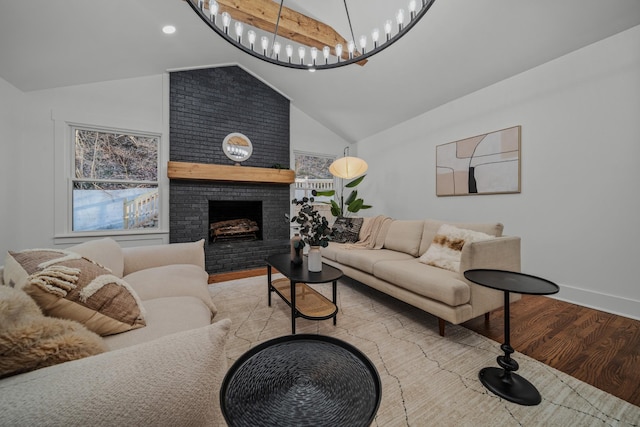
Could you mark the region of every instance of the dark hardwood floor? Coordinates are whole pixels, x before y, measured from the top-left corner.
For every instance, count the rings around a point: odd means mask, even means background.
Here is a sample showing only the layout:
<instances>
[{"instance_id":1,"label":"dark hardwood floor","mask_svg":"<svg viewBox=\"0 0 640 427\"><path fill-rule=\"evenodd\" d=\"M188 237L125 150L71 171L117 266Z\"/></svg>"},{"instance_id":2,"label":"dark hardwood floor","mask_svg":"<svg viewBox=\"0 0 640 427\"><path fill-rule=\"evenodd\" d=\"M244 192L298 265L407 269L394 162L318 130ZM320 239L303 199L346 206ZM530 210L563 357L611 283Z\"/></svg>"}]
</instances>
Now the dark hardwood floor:
<instances>
[{"instance_id":1,"label":"dark hardwood floor","mask_svg":"<svg viewBox=\"0 0 640 427\"><path fill-rule=\"evenodd\" d=\"M511 304L510 308L511 330L511 347L520 352L635 405L640 407L640 321L557 300L549 297L523 295L522 299ZM501 343L503 342L504 310L500 309L491 313L489 323L485 323L484 315L461 324L482 335Z\"/></svg>"},{"instance_id":2,"label":"dark hardwood floor","mask_svg":"<svg viewBox=\"0 0 640 427\"><path fill-rule=\"evenodd\" d=\"M521 300L511 304L511 345L515 350L520 352L635 405L640 407L640 321L557 300L549 297L524 295ZM462 325L499 343L503 343L504 313L502 308L491 313L489 322L485 323L484 315L466 322ZM252 270L210 275L209 284L247 277L266 275L266 268Z\"/></svg>"}]
</instances>

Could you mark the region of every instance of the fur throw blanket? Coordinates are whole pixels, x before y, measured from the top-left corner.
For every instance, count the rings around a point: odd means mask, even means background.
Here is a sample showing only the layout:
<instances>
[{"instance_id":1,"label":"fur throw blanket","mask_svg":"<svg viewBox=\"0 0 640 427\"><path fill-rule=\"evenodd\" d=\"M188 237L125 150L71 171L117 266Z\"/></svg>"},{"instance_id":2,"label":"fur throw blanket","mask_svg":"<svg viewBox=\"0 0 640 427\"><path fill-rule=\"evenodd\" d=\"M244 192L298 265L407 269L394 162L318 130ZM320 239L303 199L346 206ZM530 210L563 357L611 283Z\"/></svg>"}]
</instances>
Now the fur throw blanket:
<instances>
[{"instance_id":1,"label":"fur throw blanket","mask_svg":"<svg viewBox=\"0 0 640 427\"><path fill-rule=\"evenodd\" d=\"M74 321L49 317L44 316L34 300L23 291L6 286L0 285L0 378L9 376L104 352L107 348L102 339L79 323Z\"/></svg>"}]
</instances>

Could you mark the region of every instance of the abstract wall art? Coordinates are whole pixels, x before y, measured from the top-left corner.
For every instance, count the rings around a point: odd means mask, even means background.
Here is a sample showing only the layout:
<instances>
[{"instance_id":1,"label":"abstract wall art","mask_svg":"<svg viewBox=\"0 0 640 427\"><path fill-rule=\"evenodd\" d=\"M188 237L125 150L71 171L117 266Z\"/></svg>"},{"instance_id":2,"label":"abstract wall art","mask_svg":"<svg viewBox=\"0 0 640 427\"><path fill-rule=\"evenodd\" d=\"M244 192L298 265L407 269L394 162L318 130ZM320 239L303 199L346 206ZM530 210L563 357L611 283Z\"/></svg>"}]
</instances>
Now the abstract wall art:
<instances>
[{"instance_id":1,"label":"abstract wall art","mask_svg":"<svg viewBox=\"0 0 640 427\"><path fill-rule=\"evenodd\" d=\"M521 175L520 171L521 157L521 126L513 127L436 146L436 196L443 196L519 193L521 186Z\"/></svg>"}]
</instances>

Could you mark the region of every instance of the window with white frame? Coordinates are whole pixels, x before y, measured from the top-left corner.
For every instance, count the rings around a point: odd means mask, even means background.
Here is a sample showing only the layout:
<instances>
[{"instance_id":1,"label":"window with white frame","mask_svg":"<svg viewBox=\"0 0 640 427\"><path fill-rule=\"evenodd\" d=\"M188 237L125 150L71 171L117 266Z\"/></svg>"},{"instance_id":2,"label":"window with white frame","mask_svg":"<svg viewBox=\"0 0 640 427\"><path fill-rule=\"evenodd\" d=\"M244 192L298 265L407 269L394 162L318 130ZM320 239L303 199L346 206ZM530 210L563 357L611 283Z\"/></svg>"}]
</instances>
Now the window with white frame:
<instances>
[{"instance_id":1,"label":"window with white frame","mask_svg":"<svg viewBox=\"0 0 640 427\"><path fill-rule=\"evenodd\" d=\"M119 231L149 229L158 229L160 211L158 173L160 136L153 134L141 134L111 129L95 129L87 127L73 126L71 130L73 159L73 176L71 180L72 232L103 231Z\"/></svg>"},{"instance_id":2,"label":"window with white frame","mask_svg":"<svg viewBox=\"0 0 640 427\"><path fill-rule=\"evenodd\" d=\"M313 190L322 191L334 190L334 179L329 171L329 167L334 160L335 162L335 156L326 155L314 153L294 152L295 164L295 198L310 197ZM331 198L325 197L317 197L318 201L327 201Z\"/></svg>"},{"instance_id":3,"label":"window with white frame","mask_svg":"<svg viewBox=\"0 0 640 427\"><path fill-rule=\"evenodd\" d=\"M313 190L320 191L329 191L334 189L334 179L329 171L329 167L336 158L335 156L316 153L310 153L294 151L295 171L296 176L293 191L293 198L298 199L305 197L312 197ZM327 218L332 224L333 218L330 203L333 197L327 196L314 196L314 209ZM300 206L292 206L292 215L296 215Z\"/></svg>"}]
</instances>

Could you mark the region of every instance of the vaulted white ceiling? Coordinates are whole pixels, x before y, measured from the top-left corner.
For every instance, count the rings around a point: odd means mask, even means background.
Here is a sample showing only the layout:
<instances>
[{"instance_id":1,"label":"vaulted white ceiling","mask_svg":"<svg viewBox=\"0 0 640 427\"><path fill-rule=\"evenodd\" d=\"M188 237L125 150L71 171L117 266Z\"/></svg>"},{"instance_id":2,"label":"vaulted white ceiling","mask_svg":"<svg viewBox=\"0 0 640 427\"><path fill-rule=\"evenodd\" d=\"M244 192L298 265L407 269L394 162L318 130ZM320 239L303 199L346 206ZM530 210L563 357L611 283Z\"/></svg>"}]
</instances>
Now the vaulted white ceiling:
<instances>
[{"instance_id":1,"label":"vaulted white ceiling","mask_svg":"<svg viewBox=\"0 0 640 427\"><path fill-rule=\"evenodd\" d=\"M24 92L79 84L159 74L171 70L221 65L238 64L288 97L294 105L348 141L355 142L443 104L602 39L640 24L640 1L636 0L437 0L423 20L394 46L371 58L365 67L353 66L313 73L274 66L251 57L234 48L208 28L183 0L112 0L97 2L82 0L34 0L28 1L0 0L0 76ZM343 0L290 1L284 5L299 4L310 15L327 22L333 13L342 13ZM164 35L160 29L167 24L177 26L177 32L171 36ZM350 0L351 15L368 1Z\"/></svg>"}]
</instances>

